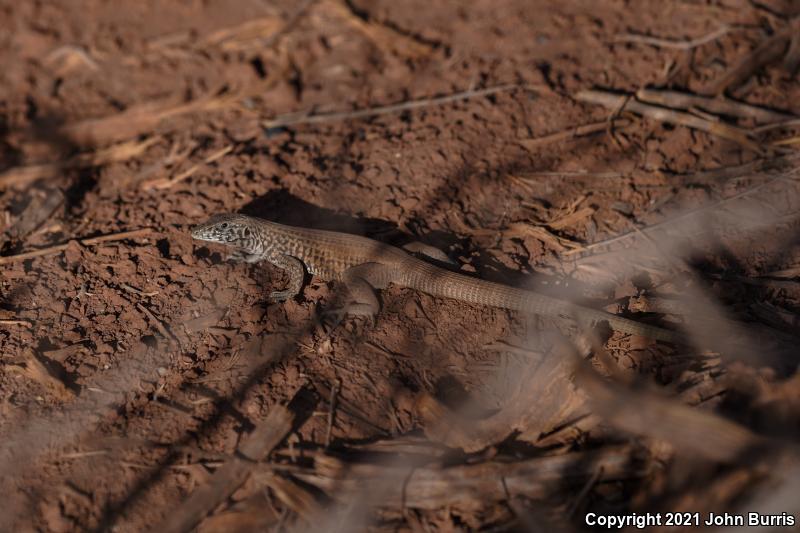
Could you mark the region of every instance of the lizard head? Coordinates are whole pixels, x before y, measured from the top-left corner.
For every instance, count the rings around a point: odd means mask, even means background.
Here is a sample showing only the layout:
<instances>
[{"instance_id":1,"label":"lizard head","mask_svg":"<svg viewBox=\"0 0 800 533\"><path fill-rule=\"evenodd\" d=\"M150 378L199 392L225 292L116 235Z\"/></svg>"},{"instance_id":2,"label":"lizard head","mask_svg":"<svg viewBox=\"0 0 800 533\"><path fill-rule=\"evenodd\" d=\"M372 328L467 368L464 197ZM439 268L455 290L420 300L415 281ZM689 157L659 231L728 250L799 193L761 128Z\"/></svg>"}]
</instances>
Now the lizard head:
<instances>
[{"instance_id":1,"label":"lizard head","mask_svg":"<svg viewBox=\"0 0 800 533\"><path fill-rule=\"evenodd\" d=\"M191 230L191 235L194 239L211 242L226 244L238 247L244 249L252 248L255 236L253 219L247 216L238 214L224 214L213 216L206 222L195 227Z\"/></svg>"}]
</instances>

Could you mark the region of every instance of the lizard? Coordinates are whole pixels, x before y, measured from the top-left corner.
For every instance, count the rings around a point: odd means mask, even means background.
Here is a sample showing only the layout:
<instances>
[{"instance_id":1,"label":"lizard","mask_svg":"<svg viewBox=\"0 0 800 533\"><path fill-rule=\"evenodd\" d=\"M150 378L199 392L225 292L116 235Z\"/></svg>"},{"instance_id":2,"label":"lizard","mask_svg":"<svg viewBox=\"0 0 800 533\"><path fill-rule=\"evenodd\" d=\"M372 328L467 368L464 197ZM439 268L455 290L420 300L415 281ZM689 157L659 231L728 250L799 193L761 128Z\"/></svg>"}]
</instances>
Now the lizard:
<instances>
[{"instance_id":1,"label":"lizard","mask_svg":"<svg viewBox=\"0 0 800 533\"><path fill-rule=\"evenodd\" d=\"M642 323L601 310L579 305L543 294L452 272L416 257L399 248L359 235L285 225L241 214L224 214L211 217L207 222L192 228L191 235L195 240L223 244L233 249L229 259L251 263L266 261L288 273L289 281L286 290L271 292L270 297L276 301L284 301L301 293L306 272L327 281L344 281L349 289L351 301L339 311L345 314L374 317L380 309L375 292L392 284L421 291L436 297L450 298L465 302L548 316L570 315L585 321L606 322L615 330L668 342L683 343L683 337L679 332Z\"/></svg>"}]
</instances>

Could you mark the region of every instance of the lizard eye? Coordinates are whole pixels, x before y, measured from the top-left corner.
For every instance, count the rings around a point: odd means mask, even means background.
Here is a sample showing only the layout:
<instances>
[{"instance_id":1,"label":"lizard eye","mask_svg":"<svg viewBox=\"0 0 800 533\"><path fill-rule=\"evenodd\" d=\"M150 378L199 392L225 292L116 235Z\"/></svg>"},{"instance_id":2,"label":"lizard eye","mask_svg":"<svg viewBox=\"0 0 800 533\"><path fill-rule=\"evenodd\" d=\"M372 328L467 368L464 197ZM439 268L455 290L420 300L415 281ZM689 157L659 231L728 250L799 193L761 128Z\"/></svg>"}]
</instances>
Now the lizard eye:
<instances>
[{"instance_id":1,"label":"lizard eye","mask_svg":"<svg viewBox=\"0 0 800 533\"><path fill-rule=\"evenodd\" d=\"M223 222L220 226L221 229L227 229L228 225L228 223L227 222Z\"/></svg>"}]
</instances>

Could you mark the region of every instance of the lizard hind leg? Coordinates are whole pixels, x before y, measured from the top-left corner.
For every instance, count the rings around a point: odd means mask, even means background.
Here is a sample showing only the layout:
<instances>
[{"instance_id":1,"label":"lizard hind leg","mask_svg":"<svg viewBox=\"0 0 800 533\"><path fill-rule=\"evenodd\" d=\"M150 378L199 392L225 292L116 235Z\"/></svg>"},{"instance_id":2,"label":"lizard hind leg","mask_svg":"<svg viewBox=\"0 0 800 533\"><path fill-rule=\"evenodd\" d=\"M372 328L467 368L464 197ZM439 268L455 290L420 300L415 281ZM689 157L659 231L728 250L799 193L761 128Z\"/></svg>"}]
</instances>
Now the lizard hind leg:
<instances>
[{"instance_id":1,"label":"lizard hind leg","mask_svg":"<svg viewBox=\"0 0 800 533\"><path fill-rule=\"evenodd\" d=\"M423 243L418 241L414 241L403 246L402 248L406 251L413 254L419 254L443 263L456 267L460 266L454 261L441 250L432 246Z\"/></svg>"},{"instance_id":2,"label":"lizard hind leg","mask_svg":"<svg viewBox=\"0 0 800 533\"><path fill-rule=\"evenodd\" d=\"M391 271L386 266L376 263L367 263L350 268L342 274L342 281L346 284L347 288L345 303L323 313L324 315L336 317L337 323L347 316L364 316L374 323L374 318L380 310L380 305L374 289L382 289L389 285Z\"/></svg>"},{"instance_id":3,"label":"lizard hind leg","mask_svg":"<svg viewBox=\"0 0 800 533\"><path fill-rule=\"evenodd\" d=\"M365 280L355 279L347 283L347 290L344 298L338 299L339 303L334 305L334 307L323 311L322 315L326 317L332 317L337 325L347 316L355 317L359 316L364 317L374 324L375 318L380 308L378 300L372 287Z\"/></svg>"}]
</instances>

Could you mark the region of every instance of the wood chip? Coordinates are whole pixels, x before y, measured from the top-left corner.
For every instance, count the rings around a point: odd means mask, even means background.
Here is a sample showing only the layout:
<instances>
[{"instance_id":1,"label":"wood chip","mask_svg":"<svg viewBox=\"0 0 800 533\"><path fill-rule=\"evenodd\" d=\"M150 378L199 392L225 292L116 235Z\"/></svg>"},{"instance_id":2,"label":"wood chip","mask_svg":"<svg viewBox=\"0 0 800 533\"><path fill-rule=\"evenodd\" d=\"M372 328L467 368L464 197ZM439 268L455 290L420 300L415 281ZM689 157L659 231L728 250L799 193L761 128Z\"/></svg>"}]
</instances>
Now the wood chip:
<instances>
[{"instance_id":1,"label":"wood chip","mask_svg":"<svg viewBox=\"0 0 800 533\"><path fill-rule=\"evenodd\" d=\"M760 43L751 53L741 59L710 84L706 87L708 93L718 95L735 88L741 85L763 67L778 60L785 54L791 38L798 30L800 23L800 18L795 18L786 26Z\"/></svg>"},{"instance_id":2,"label":"wood chip","mask_svg":"<svg viewBox=\"0 0 800 533\"><path fill-rule=\"evenodd\" d=\"M257 424L255 429L243 439L238 449L238 455L227 462L214 473L209 484L196 489L156 530L167 533L181 533L192 530L208 513L212 511L244 483L251 473L254 463L264 460L275 447L280 444L293 428L298 414L283 405L274 405L266 418ZM295 395L295 399L301 393L302 389Z\"/></svg>"},{"instance_id":3,"label":"wood chip","mask_svg":"<svg viewBox=\"0 0 800 533\"><path fill-rule=\"evenodd\" d=\"M596 211L596 209L592 207L588 206L547 223L547 226L552 229L559 230L576 225L576 224L584 219L592 216Z\"/></svg>"},{"instance_id":4,"label":"wood chip","mask_svg":"<svg viewBox=\"0 0 800 533\"><path fill-rule=\"evenodd\" d=\"M322 490L337 501L389 508L441 509L455 507L461 509L479 508L489 502L506 500L517 497L536 499L548 498L583 485L597 475L597 482L636 478L645 474L648 468L640 461L634 448L629 446L615 447L609 446L600 451L573 453L509 462L491 461L448 467L427 467L353 463L345 463L331 456L317 456L314 471L293 472L293 476Z\"/></svg>"},{"instance_id":5,"label":"wood chip","mask_svg":"<svg viewBox=\"0 0 800 533\"><path fill-rule=\"evenodd\" d=\"M583 406L585 397L572 386L573 362L563 354L555 352L530 359L525 367L515 374L521 376L516 382L514 390L510 392L507 402L497 413L486 419L468 420L458 413L446 407L429 394L420 394L415 406L423 423L426 436L451 448L458 448L470 453L475 452L504 441L512 434L526 434L533 440L560 425Z\"/></svg>"}]
</instances>

